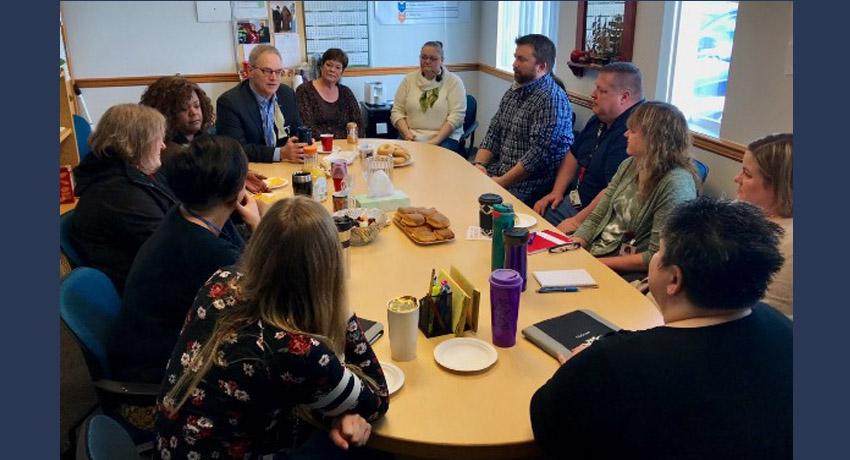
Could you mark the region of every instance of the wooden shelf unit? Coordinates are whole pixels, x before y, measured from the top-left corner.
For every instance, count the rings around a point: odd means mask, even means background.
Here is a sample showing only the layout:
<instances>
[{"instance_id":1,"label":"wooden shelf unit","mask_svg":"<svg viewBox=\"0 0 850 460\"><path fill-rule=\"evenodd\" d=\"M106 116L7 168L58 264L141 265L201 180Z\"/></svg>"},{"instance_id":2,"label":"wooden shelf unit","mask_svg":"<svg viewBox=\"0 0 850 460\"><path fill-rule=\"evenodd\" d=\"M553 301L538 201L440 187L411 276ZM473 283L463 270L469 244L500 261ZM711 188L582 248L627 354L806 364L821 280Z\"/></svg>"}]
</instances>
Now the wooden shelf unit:
<instances>
[{"instance_id":1,"label":"wooden shelf unit","mask_svg":"<svg viewBox=\"0 0 850 460\"><path fill-rule=\"evenodd\" d=\"M67 165L76 166L79 162L79 153L73 119L73 97L73 93L67 81L63 70L60 69L59 82L59 92L60 96L59 105L59 112L60 117L59 122L60 129L59 146L59 165Z\"/></svg>"}]
</instances>

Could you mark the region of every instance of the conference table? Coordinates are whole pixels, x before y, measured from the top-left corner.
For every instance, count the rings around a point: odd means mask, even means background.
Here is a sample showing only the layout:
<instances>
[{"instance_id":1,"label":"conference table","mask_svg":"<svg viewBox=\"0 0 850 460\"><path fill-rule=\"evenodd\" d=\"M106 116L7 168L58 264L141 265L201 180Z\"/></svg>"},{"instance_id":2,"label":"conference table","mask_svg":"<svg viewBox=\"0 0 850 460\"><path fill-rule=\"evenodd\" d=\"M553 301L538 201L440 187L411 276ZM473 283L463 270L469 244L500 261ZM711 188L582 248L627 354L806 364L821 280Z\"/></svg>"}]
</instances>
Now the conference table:
<instances>
[{"instance_id":1,"label":"conference table","mask_svg":"<svg viewBox=\"0 0 850 460\"><path fill-rule=\"evenodd\" d=\"M583 249L557 254L541 253L528 256L528 289L521 295L516 346L497 349L498 359L492 367L469 375L444 369L434 360L434 347L455 335L428 338L418 331L416 360L401 362L391 360L388 334L372 345L380 361L395 363L406 375L402 388L391 397L389 411L374 425L369 445L398 455L427 458L498 459L540 457L540 452L534 444L528 408L533 393L552 376L560 364L552 357L522 337L519 331L528 325L578 309L590 309L624 329L640 330L660 325L663 320L651 301ZM434 207L449 218L456 239L448 243L424 246L415 244L391 222L370 245L351 248L350 299L352 310L360 316L387 324L387 301L402 295L424 297L432 270L456 266L481 292L478 331L464 333L492 344L489 289L491 242L466 239L467 227L479 225L478 196L489 192L501 195L517 212L533 216L538 220L532 231L554 227L456 153L437 146L405 141L390 141L404 146L412 156L413 164L392 170L393 185L408 194L412 206ZM598 283L598 288L583 289L578 292L538 294L531 272L535 270L585 268ZM288 179L301 166L291 163L251 164L249 168L270 177L276 176ZM348 169L356 177L354 195L366 192L359 158ZM292 183L266 197L267 202L292 196ZM345 140L337 140L335 145L345 150L353 150ZM376 146L389 141L378 139L360 139ZM330 211L333 203L330 197L324 203Z\"/></svg>"}]
</instances>

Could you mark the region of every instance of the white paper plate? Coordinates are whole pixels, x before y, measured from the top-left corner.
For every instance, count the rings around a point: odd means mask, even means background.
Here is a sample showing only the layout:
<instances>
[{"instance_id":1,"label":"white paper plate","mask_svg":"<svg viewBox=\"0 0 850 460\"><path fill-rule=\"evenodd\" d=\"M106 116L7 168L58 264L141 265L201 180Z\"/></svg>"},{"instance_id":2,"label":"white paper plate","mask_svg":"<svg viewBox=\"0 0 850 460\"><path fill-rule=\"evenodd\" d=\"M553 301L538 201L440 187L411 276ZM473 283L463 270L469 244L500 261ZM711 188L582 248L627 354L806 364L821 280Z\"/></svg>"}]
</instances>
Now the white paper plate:
<instances>
[{"instance_id":1,"label":"white paper plate","mask_svg":"<svg viewBox=\"0 0 850 460\"><path fill-rule=\"evenodd\" d=\"M387 384L389 396L395 393L403 386L405 379L405 375L401 369L392 363L381 363L381 364Z\"/></svg>"},{"instance_id":2,"label":"white paper plate","mask_svg":"<svg viewBox=\"0 0 850 460\"><path fill-rule=\"evenodd\" d=\"M272 190L276 189L286 187L289 183L288 179L283 178L279 177L271 177L264 180L264 182L268 188Z\"/></svg>"},{"instance_id":3,"label":"white paper plate","mask_svg":"<svg viewBox=\"0 0 850 460\"><path fill-rule=\"evenodd\" d=\"M514 227L525 228L529 228L537 224L536 218L530 215L519 213L517 213L516 216Z\"/></svg>"},{"instance_id":4,"label":"white paper plate","mask_svg":"<svg viewBox=\"0 0 850 460\"><path fill-rule=\"evenodd\" d=\"M498 360L498 355L494 347L488 343L478 339L472 338L453 338L439 344L434 350L434 356L436 361L445 368L455 371L462 372L473 372L483 370L494 364Z\"/></svg>"}]
</instances>

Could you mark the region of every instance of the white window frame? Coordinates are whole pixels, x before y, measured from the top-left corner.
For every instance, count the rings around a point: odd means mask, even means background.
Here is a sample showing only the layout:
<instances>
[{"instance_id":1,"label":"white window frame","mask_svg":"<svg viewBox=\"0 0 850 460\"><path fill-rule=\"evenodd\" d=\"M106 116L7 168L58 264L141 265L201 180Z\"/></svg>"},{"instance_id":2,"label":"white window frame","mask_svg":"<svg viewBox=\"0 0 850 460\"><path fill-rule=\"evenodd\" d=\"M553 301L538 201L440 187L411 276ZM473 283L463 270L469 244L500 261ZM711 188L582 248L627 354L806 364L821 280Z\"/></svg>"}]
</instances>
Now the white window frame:
<instances>
[{"instance_id":1,"label":"white window frame","mask_svg":"<svg viewBox=\"0 0 850 460\"><path fill-rule=\"evenodd\" d=\"M558 41L558 30L559 2L555 1L498 1L496 67L501 70L512 72L513 55L515 51L515 39L521 36L534 33L542 34L550 38L556 45Z\"/></svg>"},{"instance_id":2,"label":"white window frame","mask_svg":"<svg viewBox=\"0 0 850 460\"><path fill-rule=\"evenodd\" d=\"M664 51L668 52L667 68L660 69L659 82L662 82L662 75L666 70L665 87L659 89L657 94L662 95L665 100L674 104L678 104L688 118L689 128L693 131L716 138L720 137L722 126L722 116L720 122L706 119L701 123L695 123L688 111L687 105L682 103L683 93L674 93L674 84L677 70L681 72L693 71L693 69L685 69L677 67L677 51L679 47L681 23L682 19L682 1L675 1L670 16L665 15L665 21L669 19L671 26L662 35L662 42L670 43L670 48ZM662 51L660 61L665 62L664 55ZM726 103L724 94L723 110L725 110ZM675 94L679 94L678 98L674 99Z\"/></svg>"}]
</instances>

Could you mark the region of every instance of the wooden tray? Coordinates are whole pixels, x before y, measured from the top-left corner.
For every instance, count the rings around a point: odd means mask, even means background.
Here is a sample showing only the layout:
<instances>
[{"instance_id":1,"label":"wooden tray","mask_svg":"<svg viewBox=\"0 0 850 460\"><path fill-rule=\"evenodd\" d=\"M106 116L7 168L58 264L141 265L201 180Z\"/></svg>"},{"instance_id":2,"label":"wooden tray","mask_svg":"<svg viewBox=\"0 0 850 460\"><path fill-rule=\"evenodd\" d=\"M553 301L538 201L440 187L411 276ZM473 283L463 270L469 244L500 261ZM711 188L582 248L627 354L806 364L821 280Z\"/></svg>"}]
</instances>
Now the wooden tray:
<instances>
[{"instance_id":1,"label":"wooden tray","mask_svg":"<svg viewBox=\"0 0 850 460\"><path fill-rule=\"evenodd\" d=\"M450 242L455 240L455 237L448 239L443 240L427 241L422 241L416 238L411 230L412 227L407 226L400 221L400 216L399 218L397 213L392 220L395 225L410 239L415 243L421 245L429 245L440 244Z\"/></svg>"}]
</instances>

